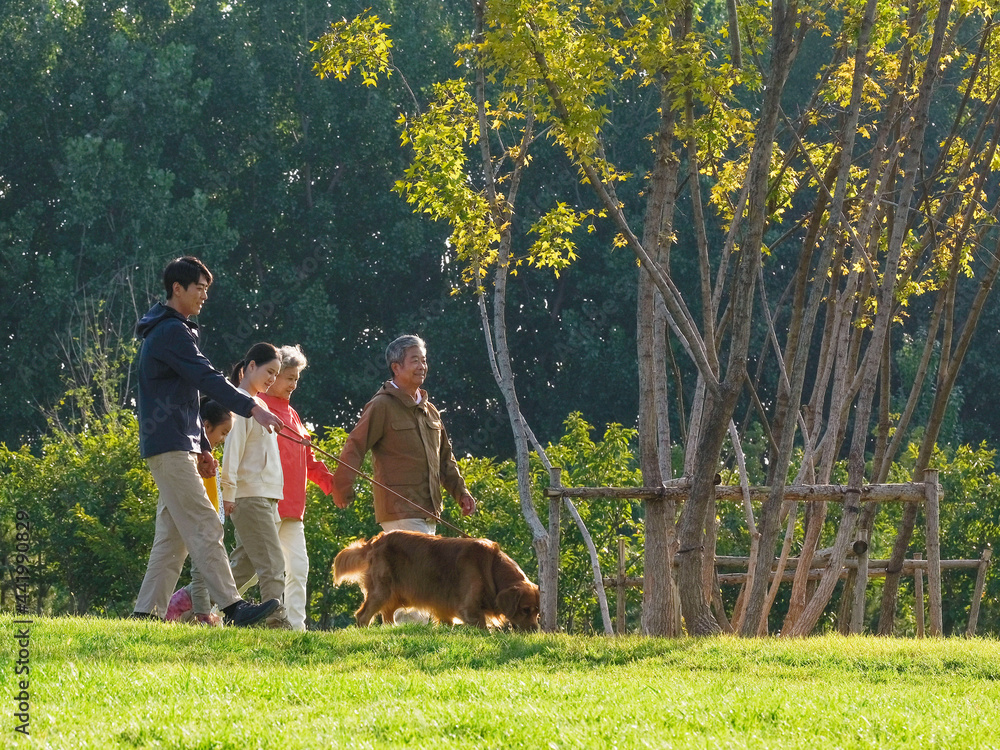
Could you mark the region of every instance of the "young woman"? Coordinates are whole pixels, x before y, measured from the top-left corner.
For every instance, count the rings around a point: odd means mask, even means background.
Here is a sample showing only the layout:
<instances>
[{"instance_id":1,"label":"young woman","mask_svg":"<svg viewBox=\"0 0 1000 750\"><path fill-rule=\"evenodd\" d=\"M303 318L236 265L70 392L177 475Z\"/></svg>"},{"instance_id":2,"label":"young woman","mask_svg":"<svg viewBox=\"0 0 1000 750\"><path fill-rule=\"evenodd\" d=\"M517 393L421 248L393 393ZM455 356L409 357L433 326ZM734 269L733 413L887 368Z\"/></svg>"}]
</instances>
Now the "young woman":
<instances>
[{"instance_id":1,"label":"young woman","mask_svg":"<svg viewBox=\"0 0 1000 750\"><path fill-rule=\"evenodd\" d=\"M284 603L288 619L295 630L306 630L306 593L309 564L305 542L303 520L306 502L307 480L314 481L328 496L332 490L332 474L323 462L316 459L310 447L279 437L279 447L284 478L283 499L278 505L279 517L278 531L285 558L285 594ZM308 363L299 346L283 346L277 350L281 361L281 370L275 381L261 398L271 412L281 418L290 433L305 438L308 434L297 412L288 401L297 387L301 373Z\"/></svg>"},{"instance_id":2,"label":"young woman","mask_svg":"<svg viewBox=\"0 0 1000 750\"><path fill-rule=\"evenodd\" d=\"M232 519L237 535L237 546L229 557L237 585L251 577L240 575L248 563L257 574L262 597L283 599L285 570L284 557L276 526L278 519L278 504L283 496L283 479L277 434L269 432L251 419L236 416L226 440L220 474L224 507ZM272 385L280 370L280 361L275 347L267 343L257 343L249 350L243 360L235 366L231 376L231 381L266 409L258 394L266 390ZM282 605L268 617L266 623L271 628L292 629Z\"/></svg>"}]
</instances>

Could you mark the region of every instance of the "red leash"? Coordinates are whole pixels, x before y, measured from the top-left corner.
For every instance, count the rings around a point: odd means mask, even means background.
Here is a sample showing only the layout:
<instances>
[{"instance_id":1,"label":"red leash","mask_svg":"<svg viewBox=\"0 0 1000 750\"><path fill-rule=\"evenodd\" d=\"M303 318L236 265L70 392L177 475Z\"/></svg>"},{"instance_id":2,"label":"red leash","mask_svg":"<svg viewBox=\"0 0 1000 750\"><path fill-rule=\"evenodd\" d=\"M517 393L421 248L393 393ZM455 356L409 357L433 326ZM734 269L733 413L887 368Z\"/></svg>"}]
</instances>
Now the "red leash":
<instances>
[{"instance_id":1,"label":"red leash","mask_svg":"<svg viewBox=\"0 0 1000 750\"><path fill-rule=\"evenodd\" d=\"M279 430L278 435L298 444L313 450L349 469L359 476L388 492L440 523L455 531L465 538L473 538L461 529L407 498L332 454L312 444L312 440L295 436Z\"/></svg>"}]
</instances>

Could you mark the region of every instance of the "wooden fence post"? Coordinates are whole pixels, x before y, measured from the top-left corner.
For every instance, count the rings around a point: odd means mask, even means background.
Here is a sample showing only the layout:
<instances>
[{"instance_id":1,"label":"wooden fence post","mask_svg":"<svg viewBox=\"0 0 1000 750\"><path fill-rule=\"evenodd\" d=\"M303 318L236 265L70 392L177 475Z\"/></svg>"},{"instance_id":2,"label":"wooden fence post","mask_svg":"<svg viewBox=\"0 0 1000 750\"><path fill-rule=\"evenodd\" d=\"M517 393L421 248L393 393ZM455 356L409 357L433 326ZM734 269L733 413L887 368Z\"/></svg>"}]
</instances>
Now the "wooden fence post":
<instances>
[{"instance_id":1,"label":"wooden fence post","mask_svg":"<svg viewBox=\"0 0 1000 750\"><path fill-rule=\"evenodd\" d=\"M915 599L914 608L916 623L916 638L925 638L925 620L924 599L923 570L923 566L914 566L914 585ZM913 555L915 561L920 561L923 557L922 553L917 553Z\"/></svg>"},{"instance_id":2,"label":"wooden fence post","mask_svg":"<svg viewBox=\"0 0 1000 750\"><path fill-rule=\"evenodd\" d=\"M549 497L548 532L548 563L551 573L549 577L551 584L542 603L540 616L541 628L544 632L555 632L558 624L558 585L559 573L561 516L562 496L558 492L561 488L561 466L549 468L550 490L556 490Z\"/></svg>"},{"instance_id":3,"label":"wooden fence post","mask_svg":"<svg viewBox=\"0 0 1000 750\"><path fill-rule=\"evenodd\" d=\"M624 537L620 537L618 541L618 575L616 584L617 634L620 636L625 634L626 630L626 604L625 600L626 584L626 580L625 549L626 545Z\"/></svg>"},{"instance_id":4,"label":"wooden fence post","mask_svg":"<svg viewBox=\"0 0 1000 750\"><path fill-rule=\"evenodd\" d=\"M863 628L869 565L869 543L866 531L860 530L857 538L852 548L857 558L858 563L848 631L851 634L858 634L862 632ZM849 592L845 591L843 596L848 598Z\"/></svg>"},{"instance_id":5,"label":"wooden fence post","mask_svg":"<svg viewBox=\"0 0 1000 750\"><path fill-rule=\"evenodd\" d=\"M940 543L940 523L938 470L929 469L924 472L925 511L927 546L927 569L930 604L930 635L940 637L943 633Z\"/></svg>"},{"instance_id":6,"label":"wooden fence post","mask_svg":"<svg viewBox=\"0 0 1000 750\"><path fill-rule=\"evenodd\" d=\"M985 582L985 577L992 553L992 549L986 549L982 555L978 569L976 582L971 604L969 619L966 635L971 638L975 634Z\"/></svg>"}]
</instances>

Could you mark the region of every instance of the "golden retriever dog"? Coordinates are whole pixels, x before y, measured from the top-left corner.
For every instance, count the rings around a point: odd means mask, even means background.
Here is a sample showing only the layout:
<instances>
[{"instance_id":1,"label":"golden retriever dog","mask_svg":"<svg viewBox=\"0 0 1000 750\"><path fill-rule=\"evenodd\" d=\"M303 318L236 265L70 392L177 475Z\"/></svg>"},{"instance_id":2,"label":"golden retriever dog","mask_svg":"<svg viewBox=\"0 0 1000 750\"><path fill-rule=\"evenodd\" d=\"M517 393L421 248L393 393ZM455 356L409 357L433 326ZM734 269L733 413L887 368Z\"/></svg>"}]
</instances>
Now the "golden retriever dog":
<instances>
[{"instance_id":1,"label":"golden retriever dog","mask_svg":"<svg viewBox=\"0 0 1000 750\"><path fill-rule=\"evenodd\" d=\"M518 630L534 630L538 628L539 588L525 576L521 568L492 541L486 539L448 538L407 531L397 530L379 534L369 541L359 540L340 552L334 560L334 583L357 582L366 598L356 613L357 625L365 628L379 612L384 622L394 624L394 612L402 606L429 611L435 621L448 624L458 621L484 628L489 624L508 623Z\"/></svg>"}]
</instances>

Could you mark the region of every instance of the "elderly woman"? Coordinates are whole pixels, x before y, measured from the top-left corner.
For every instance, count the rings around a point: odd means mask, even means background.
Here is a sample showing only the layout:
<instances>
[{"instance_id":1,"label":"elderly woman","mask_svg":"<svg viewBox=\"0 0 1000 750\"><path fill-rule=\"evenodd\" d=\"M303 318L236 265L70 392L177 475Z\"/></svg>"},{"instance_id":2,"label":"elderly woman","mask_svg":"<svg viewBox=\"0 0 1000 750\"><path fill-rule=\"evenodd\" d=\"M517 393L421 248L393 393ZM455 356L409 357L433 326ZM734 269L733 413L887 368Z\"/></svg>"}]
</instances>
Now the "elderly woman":
<instances>
[{"instance_id":1,"label":"elderly woman","mask_svg":"<svg viewBox=\"0 0 1000 750\"><path fill-rule=\"evenodd\" d=\"M295 630L305 630L306 608L306 588L309 564L305 542L303 521L306 499L307 480L314 481L328 496L332 490L332 474L323 462L315 458L311 448L289 440L279 438L280 457L284 479L283 498L278 504L278 532L285 558L285 580L284 603L288 619ZM282 368L267 392L259 395L271 412L281 418L287 429L302 437L309 436L298 414L289 401L298 384L301 373L308 364L300 346L281 346L278 350Z\"/></svg>"}]
</instances>

